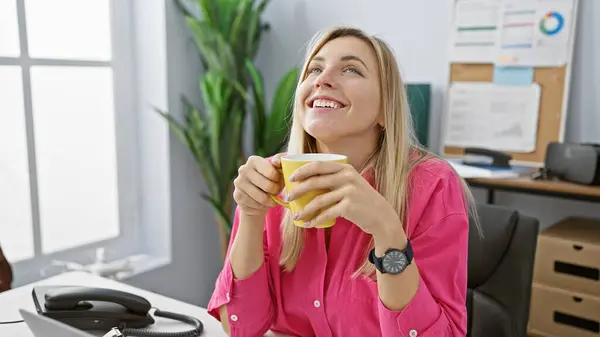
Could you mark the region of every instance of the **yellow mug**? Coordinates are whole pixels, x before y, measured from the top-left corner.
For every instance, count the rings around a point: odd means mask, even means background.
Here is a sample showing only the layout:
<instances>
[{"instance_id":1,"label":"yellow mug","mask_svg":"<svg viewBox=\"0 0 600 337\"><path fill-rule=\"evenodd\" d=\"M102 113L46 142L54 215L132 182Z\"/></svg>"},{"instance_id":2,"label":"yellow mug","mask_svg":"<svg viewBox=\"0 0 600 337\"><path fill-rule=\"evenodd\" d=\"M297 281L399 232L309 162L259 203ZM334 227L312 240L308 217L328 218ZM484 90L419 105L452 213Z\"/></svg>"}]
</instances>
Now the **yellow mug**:
<instances>
[{"instance_id":1,"label":"yellow mug","mask_svg":"<svg viewBox=\"0 0 600 337\"><path fill-rule=\"evenodd\" d=\"M327 161L343 163L347 163L347 157L343 155L322 153L306 153L302 154L292 154L281 156L281 166L284 179L286 193L290 191L298 182L290 182L289 179L290 175L298 168L309 163L319 161ZM289 202L283 200L277 196L271 195L272 199L279 204L289 209L294 214L301 210L311 201L317 196L328 192L328 190L313 190ZM335 222L335 218L329 221L316 226L318 228L325 228L332 227ZM301 227L305 227L305 220L294 220L294 225Z\"/></svg>"}]
</instances>

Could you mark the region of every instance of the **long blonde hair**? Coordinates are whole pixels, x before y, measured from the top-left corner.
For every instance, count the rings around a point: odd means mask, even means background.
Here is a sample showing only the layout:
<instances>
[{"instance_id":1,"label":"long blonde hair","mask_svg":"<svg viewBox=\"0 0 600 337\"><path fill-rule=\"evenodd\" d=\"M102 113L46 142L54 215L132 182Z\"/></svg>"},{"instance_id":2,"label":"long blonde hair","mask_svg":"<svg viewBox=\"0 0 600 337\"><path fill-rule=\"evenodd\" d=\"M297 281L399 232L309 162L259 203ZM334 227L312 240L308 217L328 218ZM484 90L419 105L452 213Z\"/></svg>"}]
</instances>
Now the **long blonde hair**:
<instances>
[{"instance_id":1,"label":"long blonde hair","mask_svg":"<svg viewBox=\"0 0 600 337\"><path fill-rule=\"evenodd\" d=\"M415 135L407 95L393 51L386 42L377 37L368 35L359 29L348 27L336 27L328 31L315 35L310 43L298 82L298 87L305 80L310 61L326 43L337 38L349 36L359 38L374 49L379 67L382 107L384 115L384 125L378 146L367 168L373 171L376 189L395 209L400 218L405 222L406 216L409 174L412 168L428 157L436 157L420 145ZM287 272L293 270L303 250L305 230L294 225L288 209L282 221L283 246L279 262ZM287 149L287 153L307 153L316 151L316 140L305 132L301 123L299 113L303 103L296 97L294 105L290 135ZM372 239L364 253L365 260L355 274L372 275L375 269L366 257L373 246ZM465 197L470 206L471 211L475 213L473 198L467 186L461 178L465 192Z\"/></svg>"}]
</instances>

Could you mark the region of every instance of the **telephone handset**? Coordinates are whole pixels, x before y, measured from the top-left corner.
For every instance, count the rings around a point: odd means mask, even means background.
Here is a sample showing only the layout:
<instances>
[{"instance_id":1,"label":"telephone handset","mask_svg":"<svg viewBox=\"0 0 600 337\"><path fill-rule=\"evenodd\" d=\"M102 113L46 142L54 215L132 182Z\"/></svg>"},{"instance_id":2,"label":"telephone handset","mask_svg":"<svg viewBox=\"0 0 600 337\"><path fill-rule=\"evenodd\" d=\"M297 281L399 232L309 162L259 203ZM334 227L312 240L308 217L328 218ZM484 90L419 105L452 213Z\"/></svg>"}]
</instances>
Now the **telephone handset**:
<instances>
[{"instance_id":1,"label":"telephone handset","mask_svg":"<svg viewBox=\"0 0 600 337\"><path fill-rule=\"evenodd\" d=\"M502 168L510 168L510 160L512 160L512 156L510 154L495 150L475 147L471 147L464 150L463 164L477 166L486 166Z\"/></svg>"},{"instance_id":2,"label":"telephone handset","mask_svg":"<svg viewBox=\"0 0 600 337\"><path fill-rule=\"evenodd\" d=\"M121 305L129 310L133 314L145 316L151 308L151 304L147 300L140 296L112 289L81 287L66 287L52 290L45 293L45 307L49 310L63 310L86 309L91 309L92 305L89 301L98 301L113 302Z\"/></svg>"},{"instance_id":3,"label":"telephone handset","mask_svg":"<svg viewBox=\"0 0 600 337\"><path fill-rule=\"evenodd\" d=\"M125 335L146 336L171 336L184 337L199 336L203 330L203 324L196 318L155 309L152 317L150 313L152 309L150 302L140 296L126 292L112 289L80 286L38 286L33 288L32 294L37 313L52 318L79 329L84 330L108 330L116 328ZM194 326L192 330L181 332L161 332L145 329L150 325L155 323L153 316L173 319L185 322Z\"/></svg>"}]
</instances>

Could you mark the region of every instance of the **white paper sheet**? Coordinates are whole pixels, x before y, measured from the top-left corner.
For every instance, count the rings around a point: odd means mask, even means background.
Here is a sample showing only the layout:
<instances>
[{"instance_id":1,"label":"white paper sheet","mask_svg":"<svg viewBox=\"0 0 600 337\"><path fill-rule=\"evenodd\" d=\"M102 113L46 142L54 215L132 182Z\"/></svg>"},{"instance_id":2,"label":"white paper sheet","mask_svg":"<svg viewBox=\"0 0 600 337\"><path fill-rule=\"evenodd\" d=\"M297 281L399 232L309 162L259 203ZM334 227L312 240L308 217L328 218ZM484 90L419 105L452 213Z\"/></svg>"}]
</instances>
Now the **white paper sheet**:
<instances>
[{"instance_id":1,"label":"white paper sheet","mask_svg":"<svg viewBox=\"0 0 600 337\"><path fill-rule=\"evenodd\" d=\"M535 83L528 86L503 86L485 82L460 82L451 84L449 91L447 110L445 120L444 145L462 147L482 147L502 151L528 153L534 151L536 146L538 117L539 116L540 86Z\"/></svg>"},{"instance_id":2,"label":"white paper sheet","mask_svg":"<svg viewBox=\"0 0 600 337\"><path fill-rule=\"evenodd\" d=\"M503 0L458 0L455 5L455 11L453 19L452 32L452 41L450 53L451 62L472 63L493 63L497 54L499 16Z\"/></svg>"},{"instance_id":3,"label":"white paper sheet","mask_svg":"<svg viewBox=\"0 0 600 337\"><path fill-rule=\"evenodd\" d=\"M506 170L493 170L482 168L466 165L450 160L448 161L451 165L461 177L466 178L496 178L500 179L511 178L515 178L519 177L519 172L508 169Z\"/></svg>"},{"instance_id":4,"label":"white paper sheet","mask_svg":"<svg viewBox=\"0 0 600 337\"><path fill-rule=\"evenodd\" d=\"M499 29L499 43L495 64L506 65L531 66L543 67L548 66L560 66L566 63L571 45L571 40L573 20L572 15L574 2L570 0L507 0L501 11Z\"/></svg>"}]
</instances>

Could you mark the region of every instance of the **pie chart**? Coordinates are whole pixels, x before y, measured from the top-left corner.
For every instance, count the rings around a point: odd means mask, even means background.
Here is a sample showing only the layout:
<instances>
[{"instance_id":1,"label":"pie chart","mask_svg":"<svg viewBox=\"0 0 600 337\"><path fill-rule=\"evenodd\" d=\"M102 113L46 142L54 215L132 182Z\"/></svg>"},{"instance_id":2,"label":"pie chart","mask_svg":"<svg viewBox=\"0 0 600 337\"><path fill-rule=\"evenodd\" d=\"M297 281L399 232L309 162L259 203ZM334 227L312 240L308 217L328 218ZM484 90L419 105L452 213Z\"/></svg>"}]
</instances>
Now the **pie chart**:
<instances>
[{"instance_id":1,"label":"pie chart","mask_svg":"<svg viewBox=\"0 0 600 337\"><path fill-rule=\"evenodd\" d=\"M549 36L558 34L562 30L564 26L564 19L563 15L555 11L551 11L544 15L544 16L540 21L539 27L542 33Z\"/></svg>"}]
</instances>

